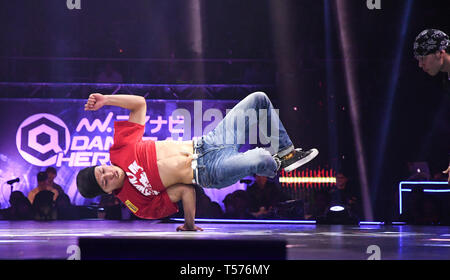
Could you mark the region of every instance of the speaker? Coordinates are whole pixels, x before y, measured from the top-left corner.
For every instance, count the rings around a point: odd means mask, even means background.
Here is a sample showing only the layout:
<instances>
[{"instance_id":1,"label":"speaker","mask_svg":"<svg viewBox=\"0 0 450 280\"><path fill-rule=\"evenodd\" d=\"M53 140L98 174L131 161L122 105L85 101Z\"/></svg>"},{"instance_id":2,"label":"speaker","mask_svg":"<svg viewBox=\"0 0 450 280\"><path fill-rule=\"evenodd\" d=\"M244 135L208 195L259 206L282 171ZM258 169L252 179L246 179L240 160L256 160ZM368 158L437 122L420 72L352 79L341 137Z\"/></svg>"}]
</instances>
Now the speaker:
<instances>
[{"instance_id":1,"label":"speaker","mask_svg":"<svg viewBox=\"0 0 450 280\"><path fill-rule=\"evenodd\" d=\"M78 240L81 253L81 260L125 260L129 259L136 260L286 260L286 241L282 240L216 239L170 239L154 238L150 239L146 238L101 238L83 237Z\"/></svg>"}]
</instances>

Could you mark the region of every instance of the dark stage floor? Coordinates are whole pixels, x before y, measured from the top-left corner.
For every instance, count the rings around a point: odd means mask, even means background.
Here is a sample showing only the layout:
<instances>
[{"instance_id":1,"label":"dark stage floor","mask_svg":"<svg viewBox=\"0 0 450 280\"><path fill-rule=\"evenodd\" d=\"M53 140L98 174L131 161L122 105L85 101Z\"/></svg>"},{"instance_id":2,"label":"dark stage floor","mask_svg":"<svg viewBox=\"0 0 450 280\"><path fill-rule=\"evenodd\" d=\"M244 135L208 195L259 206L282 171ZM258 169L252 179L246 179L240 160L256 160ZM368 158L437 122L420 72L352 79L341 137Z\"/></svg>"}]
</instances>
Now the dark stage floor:
<instances>
[{"instance_id":1,"label":"dark stage floor","mask_svg":"<svg viewBox=\"0 0 450 280\"><path fill-rule=\"evenodd\" d=\"M176 232L175 230L179 223L162 223L158 221L122 221L85 220L81 221L60 221L46 222L24 221L0 221L0 259L66 259L74 256L78 243L78 239L84 237L150 239L173 239L177 241L192 242L200 240L286 240L286 259L291 260L334 260L338 259L349 260L362 260L378 256L383 260L450 259L450 227L444 227L365 225L356 226L287 224L197 223L205 230L201 232Z\"/></svg>"}]
</instances>

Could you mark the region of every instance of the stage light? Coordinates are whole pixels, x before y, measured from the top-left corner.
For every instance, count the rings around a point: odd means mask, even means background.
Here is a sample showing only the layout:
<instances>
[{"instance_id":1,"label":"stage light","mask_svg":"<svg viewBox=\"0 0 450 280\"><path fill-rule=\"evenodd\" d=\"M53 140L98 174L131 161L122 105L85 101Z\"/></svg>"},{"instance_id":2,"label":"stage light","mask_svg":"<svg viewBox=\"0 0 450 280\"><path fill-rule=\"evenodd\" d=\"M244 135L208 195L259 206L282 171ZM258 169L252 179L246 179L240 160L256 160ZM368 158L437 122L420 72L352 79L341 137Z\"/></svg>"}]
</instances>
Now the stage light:
<instances>
[{"instance_id":1,"label":"stage light","mask_svg":"<svg viewBox=\"0 0 450 280\"><path fill-rule=\"evenodd\" d=\"M194 68L193 70L196 82L200 84L205 83L205 67L203 59L204 51L203 40L204 42L204 36L202 22L202 2L199 0L190 0L186 2L187 6L188 26L188 45L192 47L191 51L195 53L196 58L200 59L193 64Z\"/></svg>"},{"instance_id":2,"label":"stage light","mask_svg":"<svg viewBox=\"0 0 450 280\"><path fill-rule=\"evenodd\" d=\"M353 130L353 134L355 142L355 152L359 175L364 215L366 220L373 220L373 215L369 191L368 181L366 168L365 155L362 139L360 126L359 101L357 90L357 84L355 80L355 67L351 59L353 42L352 42L350 33L352 29L349 20L351 16L348 13L347 1L339 0L336 3L338 19L338 28L344 64L344 69L349 105L349 109Z\"/></svg>"},{"instance_id":3,"label":"stage light","mask_svg":"<svg viewBox=\"0 0 450 280\"><path fill-rule=\"evenodd\" d=\"M293 9L292 5L293 5L292 1L287 1L269 0L269 19L271 23L272 30L274 54L277 72L282 73L292 73L293 58L298 56L302 51L296 48L293 43L298 37L297 31L292 28L295 17L292 13ZM280 110L292 110L292 104L303 104L302 99L300 84L296 79L291 79L285 74L281 74L277 83L278 91L283 94L279 94ZM300 113L300 108L296 111Z\"/></svg>"},{"instance_id":4,"label":"stage light","mask_svg":"<svg viewBox=\"0 0 450 280\"><path fill-rule=\"evenodd\" d=\"M334 177L280 177L279 180L280 183L293 184L304 184L308 183L315 184L325 184L329 183L334 184L336 183L336 178Z\"/></svg>"},{"instance_id":5,"label":"stage light","mask_svg":"<svg viewBox=\"0 0 450 280\"><path fill-rule=\"evenodd\" d=\"M382 167L385 165L384 161L384 157L386 153L386 149L390 128L395 97L398 88L398 84L403 58L403 50L405 43L405 38L407 38L407 32L409 24L413 1L406 1L405 4L401 21L401 26L395 51L396 55L392 69L392 73L387 93L386 101L386 105L385 105L379 133L377 133L379 137L377 142L378 144L378 150L376 154L374 169L375 172L372 181L372 193L373 197L376 197L380 183L381 174L383 173ZM419 168L417 173L420 173Z\"/></svg>"},{"instance_id":6,"label":"stage light","mask_svg":"<svg viewBox=\"0 0 450 280\"><path fill-rule=\"evenodd\" d=\"M339 143L337 129L337 123L333 120L337 120L337 115L336 113L338 108L336 102L337 86L332 62L333 56L332 52L333 48L332 43L332 35L335 31L332 21L330 2L330 0L325 0L324 5L324 30L326 66L326 82L327 86L325 88L327 97L328 125L328 129L329 139L328 143L329 153L329 162L332 167L336 168L338 164L337 160L339 152L338 151Z\"/></svg>"},{"instance_id":7,"label":"stage light","mask_svg":"<svg viewBox=\"0 0 450 280\"><path fill-rule=\"evenodd\" d=\"M334 174L336 172L332 169L324 169L320 167L314 170L307 169L299 170L295 170L291 172L285 172L283 169L278 180L282 187L289 188L295 188L299 187L305 189L326 189L336 184L336 178Z\"/></svg>"},{"instance_id":8,"label":"stage light","mask_svg":"<svg viewBox=\"0 0 450 280\"><path fill-rule=\"evenodd\" d=\"M336 212L344 211L345 209L346 208L340 205L334 205L336 206L332 206L328 209L331 211Z\"/></svg>"},{"instance_id":9,"label":"stage light","mask_svg":"<svg viewBox=\"0 0 450 280\"><path fill-rule=\"evenodd\" d=\"M328 210L325 216L319 217L317 219L317 224L341 225L359 225L359 220L355 217L351 216L349 211L343 205L339 204L333 204Z\"/></svg>"}]
</instances>

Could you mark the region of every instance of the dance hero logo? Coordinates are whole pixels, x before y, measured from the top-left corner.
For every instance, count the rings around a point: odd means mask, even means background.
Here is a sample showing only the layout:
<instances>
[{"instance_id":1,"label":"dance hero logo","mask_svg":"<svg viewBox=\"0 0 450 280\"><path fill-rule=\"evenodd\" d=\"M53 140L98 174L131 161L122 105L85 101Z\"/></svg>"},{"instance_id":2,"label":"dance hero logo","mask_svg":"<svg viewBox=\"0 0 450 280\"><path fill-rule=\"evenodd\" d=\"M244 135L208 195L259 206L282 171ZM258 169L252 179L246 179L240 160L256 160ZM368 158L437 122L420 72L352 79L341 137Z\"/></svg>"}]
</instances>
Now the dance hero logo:
<instances>
[{"instance_id":1,"label":"dance hero logo","mask_svg":"<svg viewBox=\"0 0 450 280\"><path fill-rule=\"evenodd\" d=\"M70 143L70 134L68 129L64 122L54 115L42 113L40 114L32 115L22 122L17 131L16 138L16 145L19 152L26 161L34 165L41 166L55 165L58 153L65 153L68 151Z\"/></svg>"},{"instance_id":2,"label":"dance hero logo","mask_svg":"<svg viewBox=\"0 0 450 280\"><path fill-rule=\"evenodd\" d=\"M107 163L109 160L109 153L101 151L108 150L113 141L112 137L106 137L105 141L98 135L94 137L82 136L75 136L71 138L70 133L65 123L59 118L54 115L43 113L30 116L21 123L16 134L16 146L21 156L29 163L38 166L48 166L55 165L59 167L65 162L70 166L77 166L81 167ZM76 130L78 132L85 127L89 132L98 129L102 132L106 131L110 132L107 127L112 117L112 112L104 123L100 123L96 119L91 125L85 118L80 121Z\"/></svg>"}]
</instances>

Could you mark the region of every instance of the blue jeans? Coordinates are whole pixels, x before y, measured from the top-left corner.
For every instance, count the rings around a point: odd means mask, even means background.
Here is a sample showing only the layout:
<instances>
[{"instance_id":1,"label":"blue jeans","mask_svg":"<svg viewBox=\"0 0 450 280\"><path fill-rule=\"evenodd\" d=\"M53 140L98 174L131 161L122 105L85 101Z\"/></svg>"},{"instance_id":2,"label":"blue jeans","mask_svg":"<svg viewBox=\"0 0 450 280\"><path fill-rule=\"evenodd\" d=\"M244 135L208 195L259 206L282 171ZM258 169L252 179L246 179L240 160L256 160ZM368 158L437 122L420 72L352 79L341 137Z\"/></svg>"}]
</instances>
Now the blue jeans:
<instances>
[{"instance_id":1,"label":"blue jeans","mask_svg":"<svg viewBox=\"0 0 450 280\"><path fill-rule=\"evenodd\" d=\"M277 172L277 164L272 155L276 154L283 156L291 152L294 148L292 143L271 102L265 93L261 92L256 92L249 95L234 107L217 126L214 130L194 142L194 151L197 158L196 167L194 170L194 179L196 184L206 188L221 188L229 186L235 183L246 176L252 176L256 175L270 177L276 176ZM255 148L242 153L238 151L244 143L242 136L255 134L255 126L265 123L270 123L271 131L271 135L263 129L260 129L260 139L266 144L271 143L270 149L259 148ZM242 117L246 112L253 117Z\"/></svg>"}]
</instances>

